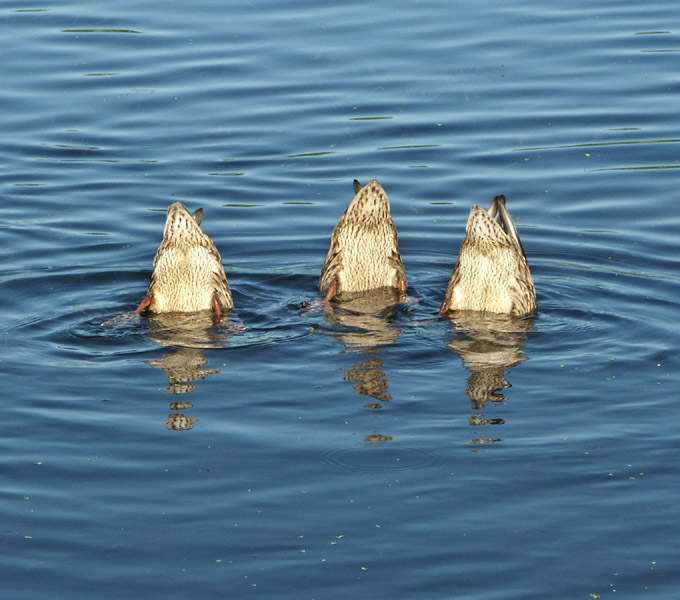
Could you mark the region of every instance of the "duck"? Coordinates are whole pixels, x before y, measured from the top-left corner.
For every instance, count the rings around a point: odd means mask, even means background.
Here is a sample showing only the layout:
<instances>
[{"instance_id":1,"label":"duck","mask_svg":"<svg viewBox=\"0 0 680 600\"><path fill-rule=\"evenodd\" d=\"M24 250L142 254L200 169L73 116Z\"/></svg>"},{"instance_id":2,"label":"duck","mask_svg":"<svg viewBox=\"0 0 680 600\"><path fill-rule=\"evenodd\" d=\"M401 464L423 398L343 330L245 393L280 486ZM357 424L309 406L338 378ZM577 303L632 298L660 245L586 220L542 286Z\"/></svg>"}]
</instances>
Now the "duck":
<instances>
[{"instance_id":1,"label":"duck","mask_svg":"<svg viewBox=\"0 0 680 600\"><path fill-rule=\"evenodd\" d=\"M196 210L193 214L179 201L168 207L163 239L155 255L153 271L147 293L135 312L140 316L145 310L151 313L194 312L210 310L219 318L228 310L233 308L232 294L223 268L221 256L213 242L201 229L203 217L203 208Z\"/></svg>"},{"instance_id":2,"label":"duck","mask_svg":"<svg viewBox=\"0 0 680 600\"><path fill-rule=\"evenodd\" d=\"M505 195L494 197L488 212L476 204L471 207L466 227L466 234L461 245L457 262L448 283L444 300L440 309L440 314L459 310L480 311L518 316L532 315L537 309L535 288L521 240L507 207Z\"/></svg>"},{"instance_id":3,"label":"duck","mask_svg":"<svg viewBox=\"0 0 680 600\"><path fill-rule=\"evenodd\" d=\"M319 287L326 303L345 294L352 294L385 287L397 288L400 301L404 300L406 293L406 274L399 251L397 230L391 215L388 197L378 180L374 179L363 187L355 178L353 184L355 196L333 230L329 249L320 274Z\"/></svg>"}]
</instances>

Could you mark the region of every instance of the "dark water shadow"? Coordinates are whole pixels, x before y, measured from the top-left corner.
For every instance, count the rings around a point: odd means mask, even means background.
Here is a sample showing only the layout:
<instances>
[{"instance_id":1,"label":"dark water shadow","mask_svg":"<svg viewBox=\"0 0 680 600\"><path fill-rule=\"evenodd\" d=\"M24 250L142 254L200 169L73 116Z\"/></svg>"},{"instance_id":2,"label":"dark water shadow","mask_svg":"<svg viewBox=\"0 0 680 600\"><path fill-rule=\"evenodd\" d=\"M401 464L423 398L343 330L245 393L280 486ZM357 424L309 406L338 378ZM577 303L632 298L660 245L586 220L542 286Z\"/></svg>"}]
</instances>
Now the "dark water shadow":
<instances>
[{"instance_id":1,"label":"dark water shadow","mask_svg":"<svg viewBox=\"0 0 680 600\"><path fill-rule=\"evenodd\" d=\"M512 387L506 376L509 369L531 359L523 351L527 333L533 326L533 319L467 311L456 311L446 316L454 328L454 337L446 345L461 358L464 366L470 373L464 394L470 399L472 411L469 420L470 427L496 426L505 424L505 420L498 418L487 418L483 412L490 403L499 403L508 400L502 390ZM485 444L502 441L499 436L473 438L473 444Z\"/></svg>"}]
</instances>

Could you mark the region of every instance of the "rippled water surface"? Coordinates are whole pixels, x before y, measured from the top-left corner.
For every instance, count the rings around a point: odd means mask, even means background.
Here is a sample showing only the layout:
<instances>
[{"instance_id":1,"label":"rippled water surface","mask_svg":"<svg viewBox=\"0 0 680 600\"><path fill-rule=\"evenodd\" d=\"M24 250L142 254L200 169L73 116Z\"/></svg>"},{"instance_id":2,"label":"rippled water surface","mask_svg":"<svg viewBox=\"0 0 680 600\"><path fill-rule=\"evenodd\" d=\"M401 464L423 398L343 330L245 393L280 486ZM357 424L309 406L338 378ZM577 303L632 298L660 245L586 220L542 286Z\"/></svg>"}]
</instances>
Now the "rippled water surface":
<instances>
[{"instance_id":1,"label":"rippled water surface","mask_svg":"<svg viewBox=\"0 0 680 600\"><path fill-rule=\"evenodd\" d=\"M678 194L680 6L676 1L510 2L198 2L17 2L3 3L0 114L0 366L3 383L0 448L0 522L3 587L8 598L385 598L498 599L555 598L678 598L680 525L679 226ZM486 206L500 192L508 197L536 282L540 313L531 320L451 320L437 315L473 202ZM379 179L389 195L408 279L408 302L316 308L317 282L332 229L352 197L352 180ZM224 327L202 319L126 318L145 294L169 203L205 208L203 228L220 250L237 307Z\"/></svg>"}]
</instances>

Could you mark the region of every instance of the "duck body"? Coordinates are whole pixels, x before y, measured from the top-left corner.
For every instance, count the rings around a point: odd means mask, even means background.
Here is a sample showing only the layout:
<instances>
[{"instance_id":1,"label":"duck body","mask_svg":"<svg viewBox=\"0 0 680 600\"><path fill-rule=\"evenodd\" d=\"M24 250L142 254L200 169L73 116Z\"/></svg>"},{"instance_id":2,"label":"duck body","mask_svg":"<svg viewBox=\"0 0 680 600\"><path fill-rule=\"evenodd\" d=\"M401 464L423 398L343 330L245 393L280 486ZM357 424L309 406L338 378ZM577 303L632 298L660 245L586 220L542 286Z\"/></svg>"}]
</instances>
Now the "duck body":
<instances>
[{"instance_id":1,"label":"duck body","mask_svg":"<svg viewBox=\"0 0 680 600\"><path fill-rule=\"evenodd\" d=\"M504 196L496 196L487 212L477 205L472 205L466 228L466 234L461 246L457 262L449 281L440 314L455 310L481 311L522 316L535 312L537 306L535 288L518 232L506 207Z\"/></svg>"},{"instance_id":2,"label":"duck body","mask_svg":"<svg viewBox=\"0 0 680 600\"><path fill-rule=\"evenodd\" d=\"M354 180L355 197L339 220L332 234L330 247L322 269L319 284L320 291L325 294L326 302L339 295L362 292L383 287L398 288L401 297L406 295L406 274L399 252L397 231L391 216L389 200L378 180L372 180L365 186Z\"/></svg>"},{"instance_id":3,"label":"duck body","mask_svg":"<svg viewBox=\"0 0 680 600\"><path fill-rule=\"evenodd\" d=\"M200 228L204 212L200 208L193 215L178 201L168 208L163 238L155 256L153 272L147 294L137 309L138 315L145 309L152 313L193 312L212 310L219 316L225 311L233 307L232 295L223 268L220 254L212 241Z\"/></svg>"}]
</instances>

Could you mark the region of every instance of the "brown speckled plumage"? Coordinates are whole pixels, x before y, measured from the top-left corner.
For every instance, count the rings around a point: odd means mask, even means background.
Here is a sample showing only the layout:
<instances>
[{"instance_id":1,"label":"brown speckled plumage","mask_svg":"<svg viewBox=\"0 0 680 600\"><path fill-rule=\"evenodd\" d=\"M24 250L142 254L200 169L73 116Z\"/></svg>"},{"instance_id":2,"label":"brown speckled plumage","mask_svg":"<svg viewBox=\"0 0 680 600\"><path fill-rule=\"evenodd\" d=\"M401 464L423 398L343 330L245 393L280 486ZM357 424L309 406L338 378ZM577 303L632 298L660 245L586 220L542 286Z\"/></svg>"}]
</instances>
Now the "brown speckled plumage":
<instances>
[{"instance_id":1,"label":"brown speckled plumage","mask_svg":"<svg viewBox=\"0 0 680 600\"><path fill-rule=\"evenodd\" d=\"M141 313L145 308L154 313L183 312L194 312L213 309L219 317L224 311L233 307L231 292L224 271L220 255L212 240L202 232L200 226L203 216L203 210L199 209L192 215L180 202L171 205L168 209L163 239L155 256L153 272L147 295L139 306L136 312Z\"/></svg>"},{"instance_id":2,"label":"brown speckled plumage","mask_svg":"<svg viewBox=\"0 0 680 600\"><path fill-rule=\"evenodd\" d=\"M466 228L466 235L461 245L457 263L450 278L440 312L444 313L450 310L469 310L511 314L519 316L533 313L536 309L536 297L534 285L518 233L506 208L504 196L496 196L488 212L476 205L472 206Z\"/></svg>"},{"instance_id":3,"label":"brown speckled plumage","mask_svg":"<svg viewBox=\"0 0 680 600\"><path fill-rule=\"evenodd\" d=\"M403 297L406 291L406 276L399 252L397 231L391 216L388 198L378 180L371 180L364 188L355 179L354 184L355 197L339 220L332 234L330 247L321 272L319 287L325 295L325 300L330 300L338 294L360 292L383 287L395 287Z\"/></svg>"}]
</instances>

